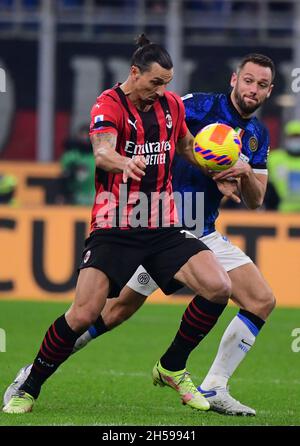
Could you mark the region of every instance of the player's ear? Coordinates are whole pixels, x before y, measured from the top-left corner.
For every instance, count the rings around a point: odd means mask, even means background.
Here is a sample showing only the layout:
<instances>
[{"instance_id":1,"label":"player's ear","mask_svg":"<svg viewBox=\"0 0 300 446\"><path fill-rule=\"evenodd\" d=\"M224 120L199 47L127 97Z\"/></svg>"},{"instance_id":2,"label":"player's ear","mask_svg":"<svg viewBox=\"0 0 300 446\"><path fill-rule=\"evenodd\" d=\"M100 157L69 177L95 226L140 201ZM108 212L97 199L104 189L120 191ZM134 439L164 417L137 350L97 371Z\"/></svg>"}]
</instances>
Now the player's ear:
<instances>
[{"instance_id":1,"label":"player's ear","mask_svg":"<svg viewBox=\"0 0 300 446\"><path fill-rule=\"evenodd\" d=\"M230 83L231 87L234 87L236 83L237 79L237 73L234 72L234 74L233 72L231 78Z\"/></svg>"},{"instance_id":2,"label":"player's ear","mask_svg":"<svg viewBox=\"0 0 300 446\"><path fill-rule=\"evenodd\" d=\"M138 78L140 71L138 67L134 65L132 65L130 69L131 74L131 76L132 74L135 79Z\"/></svg>"},{"instance_id":3,"label":"player's ear","mask_svg":"<svg viewBox=\"0 0 300 446\"><path fill-rule=\"evenodd\" d=\"M269 91L267 95L267 98L269 98L272 92L274 86L273 83L270 87Z\"/></svg>"}]
</instances>

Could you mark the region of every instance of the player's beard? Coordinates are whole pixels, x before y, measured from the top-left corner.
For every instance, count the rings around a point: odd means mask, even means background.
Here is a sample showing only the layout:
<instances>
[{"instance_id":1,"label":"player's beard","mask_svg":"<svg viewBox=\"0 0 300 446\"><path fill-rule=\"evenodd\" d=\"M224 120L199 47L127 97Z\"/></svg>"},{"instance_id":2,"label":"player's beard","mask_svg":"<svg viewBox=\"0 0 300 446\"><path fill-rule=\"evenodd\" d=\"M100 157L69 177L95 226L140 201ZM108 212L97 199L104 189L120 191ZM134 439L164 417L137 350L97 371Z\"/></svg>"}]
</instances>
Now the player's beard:
<instances>
[{"instance_id":1,"label":"player's beard","mask_svg":"<svg viewBox=\"0 0 300 446\"><path fill-rule=\"evenodd\" d=\"M258 102L257 102L252 105L247 105L243 98L239 93L238 91L234 91L235 100L243 114L247 115L251 115L253 113L259 108L261 104Z\"/></svg>"}]
</instances>

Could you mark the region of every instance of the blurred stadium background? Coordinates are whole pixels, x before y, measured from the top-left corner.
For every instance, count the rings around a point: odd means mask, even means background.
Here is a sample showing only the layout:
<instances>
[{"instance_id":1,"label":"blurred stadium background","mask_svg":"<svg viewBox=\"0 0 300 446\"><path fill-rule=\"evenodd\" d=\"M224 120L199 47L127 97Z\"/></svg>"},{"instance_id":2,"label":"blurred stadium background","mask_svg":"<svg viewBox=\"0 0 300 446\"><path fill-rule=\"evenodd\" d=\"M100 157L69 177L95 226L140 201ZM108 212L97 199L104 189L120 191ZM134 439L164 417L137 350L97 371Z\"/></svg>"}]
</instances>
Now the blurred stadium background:
<instances>
[{"instance_id":1,"label":"blurred stadium background","mask_svg":"<svg viewBox=\"0 0 300 446\"><path fill-rule=\"evenodd\" d=\"M32 300L63 301L72 299L77 276L76 271L85 237L89 229L90 207L82 200L75 204L62 193L66 162L64 155L80 138L79 133L89 122L90 108L99 93L127 76L130 56L134 49L134 37L144 30L153 41L163 43L170 52L174 62L176 75L170 88L181 94L194 91L228 91L230 76L239 58L250 52L262 52L274 59L277 69L274 92L258 115L270 130L272 150L284 144L283 126L291 119L300 119L300 82L296 81L300 74L300 1L293 0L0 0L0 279L0 327L7 330L8 354L10 345L16 348L22 343L22 332L14 333L14 316L21 320L25 314L24 330L29 326L34 311L45 311L45 318L34 322L41 325L33 335L32 344L24 346L20 357L14 352L6 369L5 384L24 361L27 347L33 355L44 329L56 314L56 307L32 307L25 301L18 308L12 300ZM300 306L300 213L283 213L277 210L278 203L270 201L261 210L248 212L244 209L223 209L218 227L254 259L274 290L280 307ZM286 349L285 364L291 360L290 343L291 330L296 326L298 310L294 309L292 322L288 324L287 312L273 320L286 329L279 348ZM180 303L189 298L188 291L167 298L159 291L148 300L158 303ZM300 201L300 169L293 177ZM279 417L272 423L267 412L262 424L280 423ZM136 319L137 328L148 316L143 308L141 319ZM195 419L182 420L178 414L178 424L196 423ZM274 386L275 375L270 377L269 387ZM181 313L181 307L174 321L174 329ZM169 330L166 339L160 342L166 343L173 332ZM297 378L294 374L290 382L296 386ZM88 168L83 166L82 176L86 175ZM249 371L255 375L255 362ZM289 372L282 368L282 379ZM150 423L146 416L140 423ZM250 388L254 391L255 384L253 379ZM273 323L274 334L279 326ZM261 359L265 353L261 345ZM151 319L155 331L155 319ZM298 424L292 416L292 424Z\"/></svg>"}]
</instances>

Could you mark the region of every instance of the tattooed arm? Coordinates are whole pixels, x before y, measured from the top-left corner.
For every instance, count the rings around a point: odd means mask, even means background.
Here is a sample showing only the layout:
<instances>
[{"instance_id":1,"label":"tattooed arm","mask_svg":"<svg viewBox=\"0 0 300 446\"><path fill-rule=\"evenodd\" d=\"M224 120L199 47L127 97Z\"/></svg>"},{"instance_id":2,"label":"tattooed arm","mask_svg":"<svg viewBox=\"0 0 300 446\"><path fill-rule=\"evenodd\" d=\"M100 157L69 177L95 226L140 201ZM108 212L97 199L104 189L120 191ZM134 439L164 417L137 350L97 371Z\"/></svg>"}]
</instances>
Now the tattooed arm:
<instances>
[{"instance_id":1,"label":"tattooed arm","mask_svg":"<svg viewBox=\"0 0 300 446\"><path fill-rule=\"evenodd\" d=\"M117 135L110 133L96 133L91 135L91 140L94 154L95 158L96 166L106 171L110 171L115 173L119 173L123 171L126 163L126 158L118 154L115 149L116 145Z\"/></svg>"},{"instance_id":2,"label":"tattooed arm","mask_svg":"<svg viewBox=\"0 0 300 446\"><path fill-rule=\"evenodd\" d=\"M116 147L117 135L110 133L96 133L91 135L91 141L95 158L95 162L97 167L109 172L118 173L123 172L123 181L126 182L129 177L140 182L141 176L145 175L144 170L146 167L144 157L137 156L133 159L122 156L115 149Z\"/></svg>"}]
</instances>

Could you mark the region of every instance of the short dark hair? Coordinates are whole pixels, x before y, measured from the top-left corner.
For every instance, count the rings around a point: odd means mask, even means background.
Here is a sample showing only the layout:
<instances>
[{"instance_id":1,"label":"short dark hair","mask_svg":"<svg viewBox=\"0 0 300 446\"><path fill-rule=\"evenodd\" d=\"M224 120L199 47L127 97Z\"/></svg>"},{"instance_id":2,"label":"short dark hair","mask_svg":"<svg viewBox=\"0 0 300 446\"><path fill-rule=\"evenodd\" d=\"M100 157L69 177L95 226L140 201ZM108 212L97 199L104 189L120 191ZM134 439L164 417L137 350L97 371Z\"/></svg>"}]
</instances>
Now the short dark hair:
<instances>
[{"instance_id":1,"label":"short dark hair","mask_svg":"<svg viewBox=\"0 0 300 446\"><path fill-rule=\"evenodd\" d=\"M246 63L251 62L258 65L265 67L269 67L271 71L272 75L272 81L274 80L275 76L275 65L272 59L265 55L257 53L250 53L243 58L239 64L238 69L238 71L242 69L246 64Z\"/></svg>"},{"instance_id":2,"label":"short dark hair","mask_svg":"<svg viewBox=\"0 0 300 446\"><path fill-rule=\"evenodd\" d=\"M161 46L150 41L143 33L137 37L136 42L138 46L133 55L131 61L131 65L137 66L140 70L142 72L150 70L151 63L158 63L162 67L169 70L173 68L173 63L171 57L165 48Z\"/></svg>"}]
</instances>

